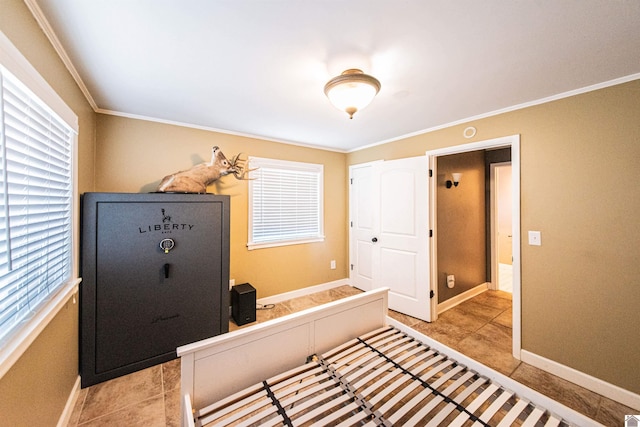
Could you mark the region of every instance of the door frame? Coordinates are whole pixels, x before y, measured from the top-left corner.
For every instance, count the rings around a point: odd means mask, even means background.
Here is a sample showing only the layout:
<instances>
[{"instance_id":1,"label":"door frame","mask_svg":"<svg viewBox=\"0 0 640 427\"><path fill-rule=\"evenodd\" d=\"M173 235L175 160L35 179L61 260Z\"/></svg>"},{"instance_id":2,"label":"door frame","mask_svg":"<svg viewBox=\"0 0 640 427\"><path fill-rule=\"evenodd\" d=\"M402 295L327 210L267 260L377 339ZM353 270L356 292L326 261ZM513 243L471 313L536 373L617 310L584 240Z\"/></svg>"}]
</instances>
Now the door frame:
<instances>
[{"instance_id":1,"label":"door frame","mask_svg":"<svg viewBox=\"0 0 640 427\"><path fill-rule=\"evenodd\" d=\"M438 277L437 270L437 157L447 155L483 150L511 147L512 179L512 224L513 284L512 308L513 313L512 324L513 330L512 335L513 339L512 354L516 359L521 360L521 249L520 198L520 134L509 136L448 147L427 151L426 154L429 159L429 167L433 176L430 180L429 223L433 233L430 242L430 248L431 288L435 294L431 300L432 308L432 320L437 320L437 281Z\"/></svg>"}]
</instances>

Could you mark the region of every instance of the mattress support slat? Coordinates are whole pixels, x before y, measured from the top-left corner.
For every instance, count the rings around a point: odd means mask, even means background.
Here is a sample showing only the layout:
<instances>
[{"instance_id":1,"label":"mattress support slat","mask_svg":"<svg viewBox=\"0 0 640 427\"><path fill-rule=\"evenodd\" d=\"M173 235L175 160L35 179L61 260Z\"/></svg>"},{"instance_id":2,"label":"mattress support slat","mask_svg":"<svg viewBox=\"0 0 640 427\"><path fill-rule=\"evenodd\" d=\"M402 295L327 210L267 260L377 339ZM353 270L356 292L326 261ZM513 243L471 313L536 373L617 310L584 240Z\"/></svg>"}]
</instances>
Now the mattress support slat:
<instances>
[{"instance_id":1,"label":"mattress support slat","mask_svg":"<svg viewBox=\"0 0 640 427\"><path fill-rule=\"evenodd\" d=\"M506 427L512 425L514 422L522 413L529 405L528 401L523 399L519 399L517 403L512 407L504 418L500 422L497 427Z\"/></svg>"},{"instance_id":2,"label":"mattress support slat","mask_svg":"<svg viewBox=\"0 0 640 427\"><path fill-rule=\"evenodd\" d=\"M354 400L356 402L363 413L375 419L381 419L380 414L373 411L371 403L360 394L357 391L347 379L337 370L332 366L326 363L323 359L319 359L318 363L322 365L340 384L343 388Z\"/></svg>"},{"instance_id":3,"label":"mattress support slat","mask_svg":"<svg viewBox=\"0 0 640 427\"><path fill-rule=\"evenodd\" d=\"M267 393L267 395L271 400L273 404L277 409L278 414L283 417L283 424L289 427L293 427L293 425L285 410L280 403L274 394L269 385L265 380L263 384Z\"/></svg>"},{"instance_id":4,"label":"mattress support slat","mask_svg":"<svg viewBox=\"0 0 640 427\"><path fill-rule=\"evenodd\" d=\"M351 426L438 425L462 426L471 422L475 426L507 426L519 421L524 426L533 426L542 423L551 426L567 426L566 422L539 408L417 340L394 328L381 328L326 352L322 357L314 356L304 365L273 377L206 408L196 413L201 426L209 422L219 425L227 421L244 425L312 425L317 427L325 425Z\"/></svg>"},{"instance_id":5,"label":"mattress support slat","mask_svg":"<svg viewBox=\"0 0 640 427\"><path fill-rule=\"evenodd\" d=\"M403 371L407 374L411 376L414 380L418 382L426 389L430 390L434 394L442 398L445 402L455 404L460 412L465 412L468 414L468 418L474 421L477 421L486 426L489 427L487 424L479 420L477 416L470 412L463 406L457 403L447 396L444 395L425 380L421 377L419 377L403 368L400 364L389 358L384 354L364 341L360 340L364 345L369 347L381 357L387 360L392 364L398 369Z\"/></svg>"}]
</instances>

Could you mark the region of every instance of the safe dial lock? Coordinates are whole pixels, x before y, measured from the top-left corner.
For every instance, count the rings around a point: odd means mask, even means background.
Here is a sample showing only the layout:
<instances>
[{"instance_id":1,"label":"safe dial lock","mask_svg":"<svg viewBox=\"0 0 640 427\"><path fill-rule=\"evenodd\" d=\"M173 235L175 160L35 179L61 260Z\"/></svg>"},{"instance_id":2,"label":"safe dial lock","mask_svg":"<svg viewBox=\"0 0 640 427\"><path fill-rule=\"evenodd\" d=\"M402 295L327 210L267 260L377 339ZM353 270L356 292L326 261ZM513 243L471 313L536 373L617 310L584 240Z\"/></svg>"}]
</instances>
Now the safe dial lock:
<instances>
[{"instance_id":1,"label":"safe dial lock","mask_svg":"<svg viewBox=\"0 0 640 427\"><path fill-rule=\"evenodd\" d=\"M161 241L159 245L162 250L163 250L165 254L168 254L170 250L174 248L175 244L174 240L170 238L166 238Z\"/></svg>"}]
</instances>

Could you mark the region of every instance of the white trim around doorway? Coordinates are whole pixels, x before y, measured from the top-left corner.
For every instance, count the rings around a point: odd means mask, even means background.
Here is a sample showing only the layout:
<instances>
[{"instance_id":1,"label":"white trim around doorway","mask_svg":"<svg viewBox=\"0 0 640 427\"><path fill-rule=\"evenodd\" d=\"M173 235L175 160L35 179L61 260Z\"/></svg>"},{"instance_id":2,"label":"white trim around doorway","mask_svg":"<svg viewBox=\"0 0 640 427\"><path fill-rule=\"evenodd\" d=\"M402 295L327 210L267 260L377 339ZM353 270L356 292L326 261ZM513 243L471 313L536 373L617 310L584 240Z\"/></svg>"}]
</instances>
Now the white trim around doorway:
<instances>
[{"instance_id":1,"label":"white trim around doorway","mask_svg":"<svg viewBox=\"0 0 640 427\"><path fill-rule=\"evenodd\" d=\"M509 136L427 151L426 154L429 160L429 166L432 171L433 177L437 178L437 157L439 156L483 150L511 147L512 179L512 222L513 282L513 291L512 295L513 317L512 321L513 331L513 337L512 354L516 359L521 360L521 258L520 243L521 239L520 210L520 135ZM432 320L436 320L437 287L437 179L430 179L430 201L429 205L430 229L434 231L430 243L431 288L435 294L432 300Z\"/></svg>"}]
</instances>

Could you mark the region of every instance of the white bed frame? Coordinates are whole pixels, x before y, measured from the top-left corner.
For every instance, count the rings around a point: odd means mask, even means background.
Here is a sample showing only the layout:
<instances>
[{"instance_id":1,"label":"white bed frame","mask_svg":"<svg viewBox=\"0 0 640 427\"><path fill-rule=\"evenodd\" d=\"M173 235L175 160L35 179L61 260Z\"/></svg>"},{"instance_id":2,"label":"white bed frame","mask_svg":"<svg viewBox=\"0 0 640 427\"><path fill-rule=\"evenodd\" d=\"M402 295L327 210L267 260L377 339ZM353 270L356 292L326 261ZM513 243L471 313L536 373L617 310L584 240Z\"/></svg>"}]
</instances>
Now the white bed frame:
<instances>
[{"instance_id":1,"label":"white bed frame","mask_svg":"<svg viewBox=\"0 0 640 427\"><path fill-rule=\"evenodd\" d=\"M182 427L195 427L194 409L202 408L264 380L304 364L310 355L321 354L346 342L387 325L395 327L441 353L523 398L539 405L570 423L579 426L597 426L601 425L579 413L489 368L387 316L388 300L388 289L379 289L343 299L229 333L177 348L177 353L181 360L181 387Z\"/></svg>"}]
</instances>

